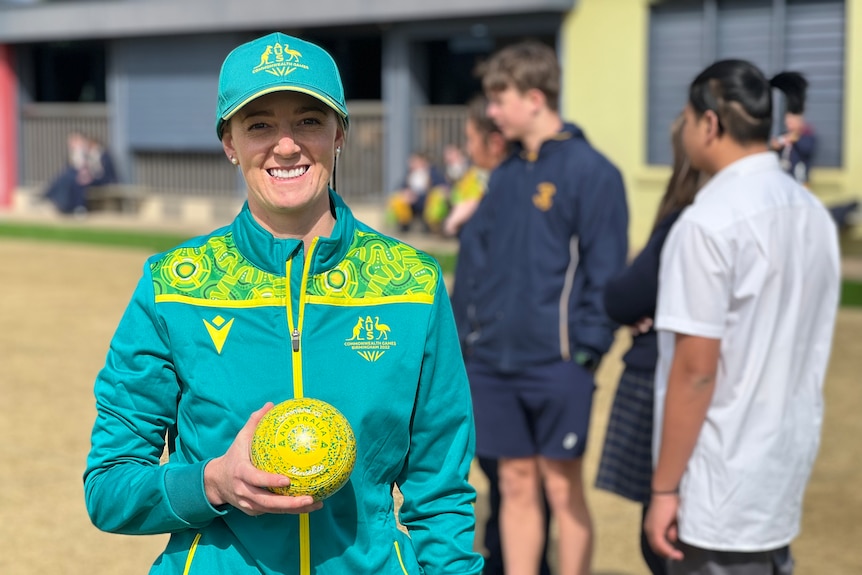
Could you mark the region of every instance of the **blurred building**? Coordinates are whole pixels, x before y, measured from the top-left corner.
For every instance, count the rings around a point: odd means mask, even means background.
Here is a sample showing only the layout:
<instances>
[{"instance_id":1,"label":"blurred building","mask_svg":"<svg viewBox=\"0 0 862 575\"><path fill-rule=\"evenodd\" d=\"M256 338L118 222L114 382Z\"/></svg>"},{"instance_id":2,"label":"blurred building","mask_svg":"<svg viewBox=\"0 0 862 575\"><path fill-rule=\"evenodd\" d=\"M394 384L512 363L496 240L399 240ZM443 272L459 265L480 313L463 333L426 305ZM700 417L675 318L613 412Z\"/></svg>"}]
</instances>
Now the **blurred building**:
<instances>
[{"instance_id":1,"label":"blurred building","mask_svg":"<svg viewBox=\"0 0 862 575\"><path fill-rule=\"evenodd\" d=\"M719 58L741 58L751 60L769 76L783 70L798 70L806 75L810 83L805 116L818 135L818 149L813 163L811 187L828 205L862 197L862 0L580 0L566 19L560 34L560 49L564 59L564 112L577 121L596 144L624 169L632 216L632 245L639 246L646 240L658 200L669 175L669 124L686 101L688 84L701 69ZM776 130L781 129L782 105L776 108Z\"/></svg>"},{"instance_id":2,"label":"blurred building","mask_svg":"<svg viewBox=\"0 0 862 575\"><path fill-rule=\"evenodd\" d=\"M769 75L784 69L798 69L811 80L807 115L820 138L811 187L828 202L860 195L862 183L862 67L849 65L862 59L862 14L859 0L453 0L424 1L332 0L300 3L271 0L0 0L0 206L15 185L40 186L64 163L65 132L79 128L107 141L125 179L169 195L232 196L243 190L236 171L225 159L213 130L218 66L231 47L275 29L316 41L331 51L341 69L352 117L351 133L339 169L338 189L348 198L376 201L399 183L411 149L438 155L446 143L460 143L464 104L480 87L473 73L476 63L501 46L530 35L557 47L563 68L563 114L581 125L591 140L623 169L629 191L632 216L632 244L638 246L645 238L668 174L670 122L685 103L687 85L699 70L718 58L737 57L753 60Z\"/></svg>"},{"instance_id":3,"label":"blurred building","mask_svg":"<svg viewBox=\"0 0 862 575\"><path fill-rule=\"evenodd\" d=\"M325 0L299 3L270 0L128 0L54 1L0 0L0 56L11 73L1 91L2 114L11 117L15 144L4 153L21 152L12 160L20 185L40 186L64 164L65 133L76 128L107 141L125 180L164 192L228 197L242 189L236 170L226 160L213 130L220 63L234 46L276 29L319 43L331 52L341 68L352 119L348 142L340 161L337 187L348 197L375 199L394 188L403 177L410 151L417 148L438 157L445 144L462 142L463 105L481 87L472 72L479 60L504 43L534 35L554 46L563 20L574 0L440 0L436 2L372 0Z\"/></svg>"}]
</instances>

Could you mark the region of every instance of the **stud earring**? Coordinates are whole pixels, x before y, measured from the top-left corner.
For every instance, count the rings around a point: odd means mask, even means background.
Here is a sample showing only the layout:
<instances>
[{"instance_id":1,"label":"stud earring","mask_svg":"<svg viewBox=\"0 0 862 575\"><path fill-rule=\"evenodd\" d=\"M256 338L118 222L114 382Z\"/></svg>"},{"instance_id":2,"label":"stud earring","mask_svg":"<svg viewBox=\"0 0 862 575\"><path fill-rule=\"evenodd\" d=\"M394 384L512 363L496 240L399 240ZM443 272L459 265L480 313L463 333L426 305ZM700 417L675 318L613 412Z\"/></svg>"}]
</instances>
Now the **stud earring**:
<instances>
[{"instance_id":1,"label":"stud earring","mask_svg":"<svg viewBox=\"0 0 862 575\"><path fill-rule=\"evenodd\" d=\"M340 154L341 148L342 147L338 146L335 151L336 151L336 155Z\"/></svg>"},{"instance_id":2,"label":"stud earring","mask_svg":"<svg viewBox=\"0 0 862 575\"><path fill-rule=\"evenodd\" d=\"M231 163L235 166L238 165L238 159L235 157L231 157L230 159Z\"/></svg>"}]
</instances>

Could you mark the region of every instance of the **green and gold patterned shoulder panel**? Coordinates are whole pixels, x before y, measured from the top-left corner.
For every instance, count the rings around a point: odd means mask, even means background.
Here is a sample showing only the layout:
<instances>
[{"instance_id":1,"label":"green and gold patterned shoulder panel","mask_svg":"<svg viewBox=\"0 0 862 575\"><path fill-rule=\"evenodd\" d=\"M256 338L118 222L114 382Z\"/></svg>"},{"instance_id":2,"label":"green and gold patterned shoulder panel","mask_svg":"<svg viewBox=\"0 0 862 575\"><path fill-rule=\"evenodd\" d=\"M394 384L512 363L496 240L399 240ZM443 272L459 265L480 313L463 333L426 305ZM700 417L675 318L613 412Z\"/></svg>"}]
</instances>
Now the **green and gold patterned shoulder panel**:
<instances>
[{"instance_id":1,"label":"green and gold patterned shoulder panel","mask_svg":"<svg viewBox=\"0 0 862 575\"><path fill-rule=\"evenodd\" d=\"M255 267L237 251L232 232L222 236L214 236L198 247L180 247L169 252L151 265L156 302L183 301L204 305L209 301L213 305L223 305L230 301L236 306L283 305L285 296L285 279Z\"/></svg>"},{"instance_id":2,"label":"green and gold patterned shoulder panel","mask_svg":"<svg viewBox=\"0 0 862 575\"><path fill-rule=\"evenodd\" d=\"M438 285L439 269L434 258L394 239L374 233L357 231L351 246L342 261L332 269L309 278L308 289L309 298L322 303L347 305L353 300L362 300L367 304L369 299L384 298L388 301L432 302Z\"/></svg>"}]
</instances>

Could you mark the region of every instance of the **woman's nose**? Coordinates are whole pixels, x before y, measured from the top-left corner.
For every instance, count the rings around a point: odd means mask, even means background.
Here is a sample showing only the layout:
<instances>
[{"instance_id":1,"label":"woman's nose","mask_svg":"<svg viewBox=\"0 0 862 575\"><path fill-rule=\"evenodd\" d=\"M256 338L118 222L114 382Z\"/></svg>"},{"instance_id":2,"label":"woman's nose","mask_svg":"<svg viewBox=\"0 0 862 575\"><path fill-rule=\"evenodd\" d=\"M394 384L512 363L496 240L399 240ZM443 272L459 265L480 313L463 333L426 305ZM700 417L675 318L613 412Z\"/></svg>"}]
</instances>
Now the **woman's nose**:
<instances>
[{"instance_id":1,"label":"woman's nose","mask_svg":"<svg viewBox=\"0 0 862 575\"><path fill-rule=\"evenodd\" d=\"M276 143L274 151L277 155L286 156L290 156L299 152L300 148L296 141L293 133L288 130L282 130Z\"/></svg>"}]
</instances>

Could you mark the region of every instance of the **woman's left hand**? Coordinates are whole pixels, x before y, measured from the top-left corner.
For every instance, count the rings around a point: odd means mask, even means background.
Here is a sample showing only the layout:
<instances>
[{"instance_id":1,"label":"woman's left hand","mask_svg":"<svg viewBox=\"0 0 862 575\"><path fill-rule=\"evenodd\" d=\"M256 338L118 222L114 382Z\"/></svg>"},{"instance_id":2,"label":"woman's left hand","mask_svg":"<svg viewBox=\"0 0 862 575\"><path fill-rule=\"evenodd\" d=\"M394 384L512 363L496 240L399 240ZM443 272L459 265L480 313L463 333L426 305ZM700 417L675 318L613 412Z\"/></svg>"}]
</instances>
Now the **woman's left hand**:
<instances>
[{"instance_id":1,"label":"woman's left hand","mask_svg":"<svg viewBox=\"0 0 862 575\"><path fill-rule=\"evenodd\" d=\"M253 413L235 438L232 444L225 454L210 461L204 469L204 485L207 497L213 506L229 504L249 515L254 516L267 513L284 514L306 513L320 509L323 502L315 502L311 496L287 496L274 493L267 488L274 487L287 487L290 483L290 479L284 476L263 471L253 466L250 457L250 444L256 427L263 415L273 407L273 403L268 403L259 410Z\"/></svg>"}]
</instances>

